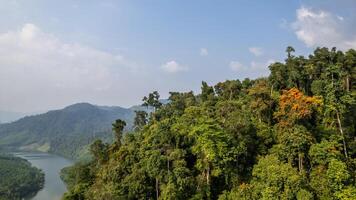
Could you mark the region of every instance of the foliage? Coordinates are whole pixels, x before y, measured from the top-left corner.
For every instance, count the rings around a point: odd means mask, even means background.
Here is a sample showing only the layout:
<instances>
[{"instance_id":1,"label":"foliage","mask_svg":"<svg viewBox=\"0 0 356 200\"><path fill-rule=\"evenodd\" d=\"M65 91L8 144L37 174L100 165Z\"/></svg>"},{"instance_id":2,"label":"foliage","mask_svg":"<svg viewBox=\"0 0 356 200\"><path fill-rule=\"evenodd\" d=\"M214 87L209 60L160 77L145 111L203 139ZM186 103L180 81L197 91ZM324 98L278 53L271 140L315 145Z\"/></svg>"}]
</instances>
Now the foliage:
<instances>
[{"instance_id":1,"label":"foliage","mask_svg":"<svg viewBox=\"0 0 356 200\"><path fill-rule=\"evenodd\" d=\"M270 64L271 75L267 78L236 80L230 80L211 86L202 81L201 93L195 96L193 92L170 92L170 96L167 104L160 104L158 92L153 92L143 99L145 106L154 107L154 112L147 114L136 111L135 130L125 135L121 135L122 126L118 129L115 143L111 145L98 141L91 146L93 158L89 163L68 168L67 177L69 192L63 197L68 200L79 199L218 199L222 200L249 199L296 199L300 200L315 199L355 199L356 139L355 71L356 55L354 49L344 53L335 49L319 48L307 58L293 55L294 49L288 46L286 62ZM77 170L84 172L84 176L75 176ZM119 124L124 125L119 121L115 121L114 128Z\"/></svg>"},{"instance_id":2,"label":"foliage","mask_svg":"<svg viewBox=\"0 0 356 200\"><path fill-rule=\"evenodd\" d=\"M119 107L113 107L97 106L86 103L79 103L67 107L61 110L51 111L44 114L26 117L15 122L7 124L0 124L0 147L12 149L43 151L58 154L68 158L79 160L83 158L88 157L89 153L88 149L90 144L98 138L107 142L112 140L111 124L114 120L119 119L125 120L128 125L125 131L131 130L135 113L134 111L141 108L126 109Z\"/></svg>"},{"instance_id":3,"label":"foliage","mask_svg":"<svg viewBox=\"0 0 356 200\"><path fill-rule=\"evenodd\" d=\"M32 167L30 163L24 159L16 157L9 155L0 154L0 200L19 200L25 198L23 197L28 197L34 194L42 188L44 184L44 173L40 170L34 167Z\"/></svg>"}]
</instances>

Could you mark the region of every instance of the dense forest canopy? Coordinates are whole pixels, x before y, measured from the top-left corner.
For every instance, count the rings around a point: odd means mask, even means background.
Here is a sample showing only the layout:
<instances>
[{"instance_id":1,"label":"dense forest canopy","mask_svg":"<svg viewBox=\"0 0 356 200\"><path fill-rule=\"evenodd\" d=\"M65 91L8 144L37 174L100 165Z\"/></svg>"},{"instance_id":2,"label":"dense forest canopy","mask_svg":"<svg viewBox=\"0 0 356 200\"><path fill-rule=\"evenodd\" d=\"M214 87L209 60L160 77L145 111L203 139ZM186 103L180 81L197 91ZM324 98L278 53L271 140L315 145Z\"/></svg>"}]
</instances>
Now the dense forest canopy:
<instances>
[{"instance_id":1,"label":"dense forest canopy","mask_svg":"<svg viewBox=\"0 0 356 200\"><path fill-rule=\"evenodd\" d=\"M288 47L285 62L274 63L269 66L271 74L268 78L236 80L228 80L212 86L203 81L200 94L196 95L191 92L171 92L168 103L162 105L159 101L159 95L156 91L144 98L144 105L154 107L154 113L136 112L135 131L124 135L122 133L125 123L120 120L114 121L113 128L115 135L114 143L109 145L99 140L93 143L90 149L95 158L90 163L79 163L63 171L70 191L62 197L67 200L92 199L230 199L340 199L347 200L356 199L356 134L356 51L352 49L345 52L326 48L317 48L310 57L295 56L293 47Z\"/></svg>"},{"instance_id":2,"label":"dense forest canopy","mask_svg":"<svg viewBox=\"0 0 356 200\"><path fill-rule=\"evenodd\" d=\"M16 157L10 155L0 154L0 200L19 200L30 195L34 194L42 188L44 183L44 173L40 170L34 167L32 167L30 163L24 159Z\"/></svg>"}]
</instances>

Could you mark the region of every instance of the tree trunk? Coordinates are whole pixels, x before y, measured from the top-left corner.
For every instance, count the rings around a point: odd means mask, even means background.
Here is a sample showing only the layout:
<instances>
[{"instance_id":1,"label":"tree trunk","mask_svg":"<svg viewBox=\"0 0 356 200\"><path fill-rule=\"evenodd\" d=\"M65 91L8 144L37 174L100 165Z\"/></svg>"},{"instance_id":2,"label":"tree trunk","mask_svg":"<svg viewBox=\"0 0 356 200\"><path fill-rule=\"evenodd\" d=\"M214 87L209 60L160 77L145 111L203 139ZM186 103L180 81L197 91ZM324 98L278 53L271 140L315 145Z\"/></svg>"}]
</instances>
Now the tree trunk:
<instances>
[{"instance_id":1,"label":"tree trunk","mask_svg":"<svg viewBox=\"0 0 356 200\"><path fill-rule=\"evenodd\" d=\"M346 79L346 91L349 92L350 85L349 81L349 77L347 74Z\"/></svg>"},{"instance_id":2,"label":"tree trunk","mask_svg":"<svg viewBox=\"0 0 356 200\"><path fill-rule=\"evenodd\" d=\"M334 85L334 77L332 72L332 88Z\"/></svg>"},{"instance_id":3,"label":"tree trunk","mask_svg":"<svg viewBox=\"0 0 356 200\"><path fill-rule=\"evenodd\" d=\"M303 168L303 157L302 153L299 153L298 156L298 164L299 172L301 175Z\"/></svg>"},{"instance_id":4,"label":"tree trunk","mask_svg":"<svg viewBox=\"0 0 356 200\"><path fill-rule=\"evenodd\" d=\"M207 185L211 184L210 183L210 167L209 166L206 173L206 177Z\"/></svg>"},{"instance_id":5,"label":"tree trunk","mask_svg":"<svg viewBox=\"0 0 356 200\"><path fill-rule=\"evenodd\" d=\"M339 112L336 110L336 114L339 128L339 130L341 134L343 142L344 153L346 158L348 158L347 148L346 147L346 143L345 139L344 134L341 123Z\"/></svg>"},{"instance_id":6,"label":"tree trunk","mask_svg":"<svg viewBox=\"0 0 356 200\"><path fill-rule=\"evenodd\" d=\"M208 168L206 170L206 182L207 186L206 186L208 190L207 191L206 196L207 194L207 199L211 199L210 196L210 189L211 191L210 182L210 166L208 166Z\"/></svg>"},{"instance_id":7,"label":"tree trunk","mask_svg":"<svg viewBox=\"0 0 356 200\"><path fill-rule=\"evenodd\" d=\"M258 119L259 117L259 121L261 124L262 120L262 115L259 111L258 117L259 115Z\"/></svg>"},{"instance_id":8,"label":"tree trunk","mask_svg":"<svg viewBox=\"0 0 356 200\"><path fill-rule=\"evenodd\" d=\"M159 181L157 177L156 179L156 199L158 200L159 198Z\"/></svg>"}]
</instances>

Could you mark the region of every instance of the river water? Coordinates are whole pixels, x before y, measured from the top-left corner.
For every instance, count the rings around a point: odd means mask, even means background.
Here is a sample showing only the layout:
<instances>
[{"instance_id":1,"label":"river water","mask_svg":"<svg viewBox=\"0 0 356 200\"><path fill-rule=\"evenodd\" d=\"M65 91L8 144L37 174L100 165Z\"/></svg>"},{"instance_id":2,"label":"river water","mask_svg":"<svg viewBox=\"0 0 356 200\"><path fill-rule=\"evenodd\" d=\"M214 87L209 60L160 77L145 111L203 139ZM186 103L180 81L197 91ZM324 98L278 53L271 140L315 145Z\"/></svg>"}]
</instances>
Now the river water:
<instances>
[{"instance_id":1,"label":"river water","mask_svg":"<svg viewBox=\"0 0 356 200\"><path fill-rule=\"evenodd\" d=\"M14 153L14 155L23 158L27 160L34 166L40 169L42 169L45 174L45 183L43 189L38 192L31 200L60 200L64 192L66 192L66 187L60 178L60 170L65 167L73 164L73 162L69 160L59 156L51 154L46 153L28 152L21 152L19 153Z\"/></svg>"}]
</instances>

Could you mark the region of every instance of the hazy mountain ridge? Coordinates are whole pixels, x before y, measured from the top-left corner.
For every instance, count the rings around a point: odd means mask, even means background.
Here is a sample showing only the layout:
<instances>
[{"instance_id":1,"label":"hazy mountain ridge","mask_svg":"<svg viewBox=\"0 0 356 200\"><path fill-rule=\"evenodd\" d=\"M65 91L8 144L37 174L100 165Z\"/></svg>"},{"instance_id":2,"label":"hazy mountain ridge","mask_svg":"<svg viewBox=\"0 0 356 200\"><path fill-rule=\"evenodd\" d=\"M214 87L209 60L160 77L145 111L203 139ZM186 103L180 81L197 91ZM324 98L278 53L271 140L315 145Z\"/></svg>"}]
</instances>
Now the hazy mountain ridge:
<instances>
[{"instance_id":1,"label":"hazy mountain ridge","mask_svg":"<svg viewBox=\"0 0 356 200\"><path fill-rule=\"evenodd\" d=\"M78 152L85 151L85 146L90 143L96 138L100 138L109 141L111 138L111 125L114 120L121 119L127 122L126 130L130 130L132 126L135 112L133 111L141 107L125 108L117 106L99 106L86 103L78 103L65 107L64 109L49 111L43 114L25 117L13 122L0 125L0 148L28 150L36 150L53 152L67 157L74 158L78 157Z\"/></svg>"},{"instance_id":2,"label":"hazy mountain ridge","mask_svg":"<svg viewBox=\"0 0 356 200\"><path fill-rule=\"evenodd\" d=\"M0 124L4 123L8 123L13 122L17 120L26 116L32 115L32 113L15 112L3 110L0 110Z\"/></svg>"}]
</instances>

